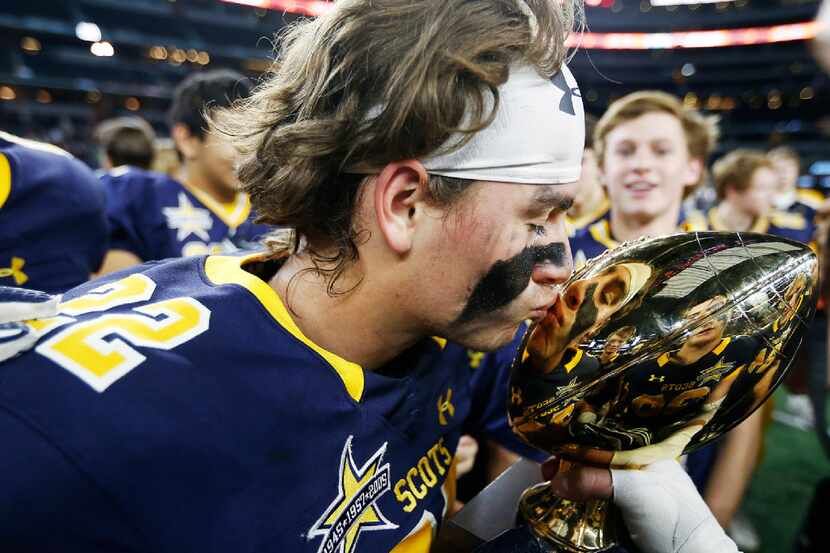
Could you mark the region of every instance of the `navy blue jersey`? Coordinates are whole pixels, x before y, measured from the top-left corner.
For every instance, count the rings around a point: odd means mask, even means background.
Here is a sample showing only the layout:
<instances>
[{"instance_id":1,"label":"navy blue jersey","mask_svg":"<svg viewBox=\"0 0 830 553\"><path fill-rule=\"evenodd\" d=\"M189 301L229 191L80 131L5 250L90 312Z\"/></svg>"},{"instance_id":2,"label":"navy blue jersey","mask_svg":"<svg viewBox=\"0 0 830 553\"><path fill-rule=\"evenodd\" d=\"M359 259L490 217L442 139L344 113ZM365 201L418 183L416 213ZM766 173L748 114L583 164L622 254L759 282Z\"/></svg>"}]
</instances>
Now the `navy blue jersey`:
<instances>
[{"instance_id":1,"label":"navy blue jersey","mask_svg":"<svg viewBox=\"0 0 830 553\"><path fill-rule=\"evenodd\" d=\"M101 186L90 169L61 149L0 132L0 286L22 286L54 293L62 292L86 281L100 266L107 248L107 230L104 193Z\"/></svg>"},{"instance_id":2,"label":"navy blue jersey","mask_svg":"<svg viewBox=\"0 0 830 553\"><path fill-rule=\"evenodd\" d=\"M610 218L607 214L595 222L579 230L569 239L574 261L575 269L582 267L588 259L592 259L607 250L614 248L621 244L611 235ZM678 223L677 232L686 232L707 230L705 217L702 213L695 211L681 211Z\"/></svg>"},{"instance_id":3,"label":"navy blue jersey","mask_svg":"<svg viewBox=\"0 0 830 553\"><path fill-rule=\"evenodd\" d=\"M195 552L284 552L425 551L454 494L454 452L463 429L473 427L501 442L514 440L506 422L507 369L518 348L520 336L502 350L482 355L437 338L425 338L379 371L370 372L318 346L302 334L273 288L246 269L264 276L279 265L256 256L200 256L142 265L85 285L65 294L57 316L25 323L25 328L38 336L37 345L0 365L0 432L4 442L0 465L0 540L5 550L80 552L112 551Z\"/></svg>"},{"instance_id":4,"label":"navy blue jersey","mask_svg":"<svg viewBox=\"0 0 830 553\"><path fill-rule=\"evenodd\" d=\"M130 167L120 167L101 176L107 195L107 215L110 226L110 248L130 251L144 261L208 254L225 253L252 247L270 228L266 226L254 224L248 195L240 192L229 204L221 204L204 192L163 174Z\"/></svg>"}]
</instances>

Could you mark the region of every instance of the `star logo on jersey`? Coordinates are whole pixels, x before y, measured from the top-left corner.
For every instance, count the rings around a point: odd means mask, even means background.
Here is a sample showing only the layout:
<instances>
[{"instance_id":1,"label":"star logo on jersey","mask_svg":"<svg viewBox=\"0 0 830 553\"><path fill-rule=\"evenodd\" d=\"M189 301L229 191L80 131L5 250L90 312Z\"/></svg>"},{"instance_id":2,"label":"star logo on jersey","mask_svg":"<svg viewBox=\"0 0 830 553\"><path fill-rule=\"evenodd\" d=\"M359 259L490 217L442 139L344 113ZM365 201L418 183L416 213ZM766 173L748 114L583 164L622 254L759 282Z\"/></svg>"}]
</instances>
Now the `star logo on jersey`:
<instances>
[{"instance_id":1,"label":"star logo on jersey","mask_svg":"<svg viewBox=\"0 0 830 553\"><path fill-rule=\"evenodd\" d=\"M581 383L579 381L579 377L575 377L567 384L559 387L556 392L555 397L557 399L565 397L571 395L577 391L581 387Z\"/></svg>"},{"instance_id":2,"label":"star logo on jersey","mask_svg":"<svg viewBox=\"0 0 830 553\"><path fill-rule=\"evenodd\" d=\"M359 469L355 463L351 447L353 436L349 436L345 443L341 456L339 472L338 495L308 532L308 540L322 535L323 539L318 549L318 553L353 553L361 533L365 531L389 530L399 528L385 517L376 502L391 489L389 463L380 465L387 446L385 442Z\"/></svg>"},{"instance_id":3,"label":"star logo on jersey","mask_svg":"<svg viewBox=\"0 0 830 553\"><path fill-rule=\"evenodd\" d=\"M181 241L191 234L206 241L210 241L210 237L207 231L211 229L213 224L213 220L208 210L195 207L184 193L180 192L178 196L178 207L171 207L163 208L162 212L167 219L168 227L173 230L177 230L177 240Z\"/></svg>"},{"instance_id":4,"label":"star logo on jersey","mask_svg":"<svg viewBox=\"0 0 830 553\"><path fill-rule=\"evenodd\" d=\"M711 367L700 372L698 379L699 384L702 385L711 381L718 382L727 373L732 371L737 363L733 362L727 362L722 359L718 359L717 363Z\"/></svg>"}]
</instances>

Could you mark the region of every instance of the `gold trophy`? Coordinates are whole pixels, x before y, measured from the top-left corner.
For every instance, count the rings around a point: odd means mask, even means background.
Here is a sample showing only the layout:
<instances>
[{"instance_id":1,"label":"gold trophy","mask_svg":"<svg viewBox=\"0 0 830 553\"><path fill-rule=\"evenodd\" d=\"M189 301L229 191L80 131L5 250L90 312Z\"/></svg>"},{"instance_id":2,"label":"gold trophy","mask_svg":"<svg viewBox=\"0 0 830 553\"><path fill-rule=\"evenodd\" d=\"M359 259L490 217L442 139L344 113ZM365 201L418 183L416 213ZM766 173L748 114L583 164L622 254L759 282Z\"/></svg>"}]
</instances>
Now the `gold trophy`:
<instances>
[{"instance_id":1,"label":"gold trophy","mask_svg":"<svg viewBox=\"0 0 830 553\"><path fill-rule=\"evenodd\" d=\"M598 466L637 469L660 459L675 458L703 446L737 425L763 403L783 378L792 361L815 309L818 268L816 256L803 244L767 235L745 233L697 232L627 243L593 260L571 277L546 318L529 329L512 370L508 408L512 428L526 443L567 460ZM518 510L536 536L547 541L554 551L577 553L604 551L616 544L616 525L610 501L600 500L578 503L554 496L546 482L525 490Z\"/></svg>"}]
</instances>

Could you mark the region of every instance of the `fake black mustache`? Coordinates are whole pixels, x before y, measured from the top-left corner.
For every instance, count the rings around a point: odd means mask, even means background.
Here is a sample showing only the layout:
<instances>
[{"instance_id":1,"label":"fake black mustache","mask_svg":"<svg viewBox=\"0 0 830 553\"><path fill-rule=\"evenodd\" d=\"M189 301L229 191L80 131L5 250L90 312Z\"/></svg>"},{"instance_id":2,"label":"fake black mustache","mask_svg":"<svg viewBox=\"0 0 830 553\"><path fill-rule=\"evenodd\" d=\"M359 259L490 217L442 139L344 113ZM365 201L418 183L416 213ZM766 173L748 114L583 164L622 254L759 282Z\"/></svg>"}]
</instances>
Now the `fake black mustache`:
<instances>
[{"instance_id":1,"label":"fake black mustache","mask_svg":"<svg viewBox=\"0 0 830 553\"><path fill-rule=\"evenodd\" d=\"M496 262L477 284L458 320L460 322L467 322L480 316L496 310L508 304L518 297L527 286L532 274L533 269L537 264L551 263L557 266L563 266L565 262L566 249L564 243L553 243L542 246L529 246L512 258Z\"/></svg>"}]
</instances>

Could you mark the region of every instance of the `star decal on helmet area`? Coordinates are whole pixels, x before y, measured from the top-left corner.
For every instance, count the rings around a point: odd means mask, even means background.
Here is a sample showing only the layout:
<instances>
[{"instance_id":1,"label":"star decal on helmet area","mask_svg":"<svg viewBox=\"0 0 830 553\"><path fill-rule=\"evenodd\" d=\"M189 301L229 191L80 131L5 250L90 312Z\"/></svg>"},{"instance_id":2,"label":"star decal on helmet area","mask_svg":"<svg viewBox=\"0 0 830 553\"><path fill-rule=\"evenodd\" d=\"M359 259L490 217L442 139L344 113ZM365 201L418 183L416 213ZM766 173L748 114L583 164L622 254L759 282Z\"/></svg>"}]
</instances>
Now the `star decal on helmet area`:
<instances>
[{"instance_id":1,"label":"star decal on helmet area","mask_svg":"<svg viewBox=\"0 0 830 553\"><path fill-rule=\"evenodd\" d=\"M178 196L178 207L169 207L163 208L162 212L167 219L168 227L177 231L177 240L181 241L191 234L206 241L210 241L210 237L207 231L211 229L213 224L213 220L208 209L198 208L193 205L185 193L180 192Z\"/></svg>"},{"instance_id":2,"label":"star decal on helmet area","mask_svg":"<svg viewBox=\"0 0 830 553\"><path fill-rule=\"evenodd\" d=\"M367 531L389 530L399 528L383 515L377 504L379 498L391 489L389 464L380 465L388 443L383 444L362 467L358 468L354 460L351 447L353 436L349 436L346 441L341 456L339 471L338 495L307 533L308 540L323 535L323 539L318 549L318 553L328 552L353 553L361 533Z\"/></svg>"}]
</instances>

